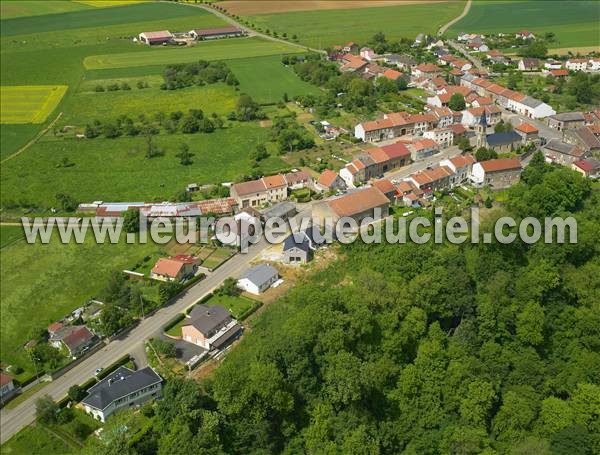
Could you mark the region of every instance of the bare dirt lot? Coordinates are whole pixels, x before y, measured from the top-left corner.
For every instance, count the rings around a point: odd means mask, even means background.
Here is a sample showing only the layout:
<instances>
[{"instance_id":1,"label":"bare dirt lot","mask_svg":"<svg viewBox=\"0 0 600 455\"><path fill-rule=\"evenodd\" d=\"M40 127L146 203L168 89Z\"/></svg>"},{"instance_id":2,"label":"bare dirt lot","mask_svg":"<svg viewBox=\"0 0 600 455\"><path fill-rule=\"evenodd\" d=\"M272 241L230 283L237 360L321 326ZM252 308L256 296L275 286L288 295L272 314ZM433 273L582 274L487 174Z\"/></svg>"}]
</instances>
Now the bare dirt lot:
<instances>
[{"instance_id":1,"label":"bare dirt lot","mask_svg":"<svg viewBox=\"0 0 600 455\"><path fill-rule=\"evenodd\" d=\"M218 5L228 10L231 14L245 16L274 13L298 11L320 10L331 9L340 9L380 7L424 3L423 0L349 0L350 1L342 0L337 1L331 0L311 0L289 1L263 0L248 1L246 0L228 0L218 3ZM437 3L440 1L434 0L424 0L429 3Z\"/></svg>"}]
</instances>

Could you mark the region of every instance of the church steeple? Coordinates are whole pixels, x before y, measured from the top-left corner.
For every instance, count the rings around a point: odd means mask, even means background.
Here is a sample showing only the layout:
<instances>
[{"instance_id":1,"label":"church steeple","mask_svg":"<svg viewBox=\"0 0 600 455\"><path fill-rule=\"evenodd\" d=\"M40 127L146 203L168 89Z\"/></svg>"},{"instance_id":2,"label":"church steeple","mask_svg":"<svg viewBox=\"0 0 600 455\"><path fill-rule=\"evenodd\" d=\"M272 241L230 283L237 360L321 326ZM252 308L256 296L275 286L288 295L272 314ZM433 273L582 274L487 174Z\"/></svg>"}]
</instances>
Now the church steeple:
<instances>
[{"instance_id":1,"label":"church steeple","mask_svg":"<svg viewBox=\"0 0 600 455\"><path fill-rule=\"evenodd\" d=\"M485 108L483 108L483 113L480 120L476 126L476 148L487 147L486 133L487 129L487 120L486 115Z\"/></svg>"}]
</instances>

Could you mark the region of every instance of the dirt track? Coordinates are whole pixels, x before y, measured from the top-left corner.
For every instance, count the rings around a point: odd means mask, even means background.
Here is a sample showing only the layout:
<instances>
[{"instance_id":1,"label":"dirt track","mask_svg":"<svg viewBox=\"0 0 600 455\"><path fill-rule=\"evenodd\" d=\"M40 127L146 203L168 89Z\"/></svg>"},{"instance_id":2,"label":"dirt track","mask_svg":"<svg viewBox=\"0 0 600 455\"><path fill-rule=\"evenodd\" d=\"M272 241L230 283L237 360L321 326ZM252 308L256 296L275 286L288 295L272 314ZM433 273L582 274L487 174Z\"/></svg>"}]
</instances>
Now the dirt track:
<instances>
[{"instance_id":1,"label":"dirt track","mask_svg":"<svg viewBox=\"0 0 600 455\"><path fill-rule=\"evenodd\" d=\"M232 14L245 16L274 13L298 11L335 9L365 8L405 5L424 3L438 3L443 0L362 0L337 0L311 0L289 1L256 0L252 1L229 0L217 3L219 6L225 8Z\"/></svg>"}]
</instances>

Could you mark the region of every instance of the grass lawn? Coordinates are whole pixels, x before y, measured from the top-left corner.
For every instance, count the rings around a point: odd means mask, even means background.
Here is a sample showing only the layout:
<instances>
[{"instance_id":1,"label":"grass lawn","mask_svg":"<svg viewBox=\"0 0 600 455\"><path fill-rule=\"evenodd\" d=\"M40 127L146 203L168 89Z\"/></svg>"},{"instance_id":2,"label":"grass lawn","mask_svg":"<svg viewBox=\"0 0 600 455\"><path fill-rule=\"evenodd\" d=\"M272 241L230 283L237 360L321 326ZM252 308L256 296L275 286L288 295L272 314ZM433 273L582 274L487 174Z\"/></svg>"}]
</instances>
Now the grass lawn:
<instances>
[{"instance_id":1,"label":"grass lawn","mask_svg":"<svg viewBox=\"0 0 600 455\"><path fill-rule=\"evenodd\" d=\"M229 248L222 247L224 248L216 248L209 256L205 258L201 265L211 270L218 268L221 264L231 257L235 252L235 251Z\"/></svg>"},{"instance_id":2,"label":"grass lawn","mask_svg":"<svg viewBox=\"0 0 600 455\"><path fill-rule=\"evenodd\" d=\"M48 85L40 86L28 86L2 86L0 89L0 123L13 124L43 123L56 107L66 92L68 87L63 85L57 86Z\"/></svg>"},{"instance_id":3,"label":"grass lawn","mask_svg":"<svg viewBox=\"0 0 600 455\"><path fill-rule=\"evenodd\" d=\"M235 38L201 42L192 47L179 48L169 47L155 47L144 52L130 52L100 55L94 55L84 58L84 67L89 70L98 69L132 67L161 64L165 65L170 64L191 62L202 59L207 60L225 60L273 55L278 55L298 53L298 48L282 43L276 43L258 38Z\"/></svg>"},{"instance_id":4,"label":"grass lawn","mask_svg":"<svg viewBox=\"0 0 600 455\"><path fill-rule=\"evenodd\" d=\"M301 80L291 67L285 67L281 62L281 56L270 56L230 60L226 62L240 82L240 90L249 94L259 103L275 103L283 99L283 94L287 93L289 99L301 94L313 94L317 95L323 93L317 87Z\"/></svg>"},{"instance_id":5,"label":"grass lawn","mask_svg":"<svg viewBox=\"0 0 600 455\"><path fill-rule=\"evenodd\" d=\"M462 31L473 33L482 33L515 32L522 29L526 29L536 34L543 34L547 32L554 32L556 36L555 42L551 44L551 48L560 48L576 46L599 45L598 24L600 20L600 8L597 1L558 1L536 0L534 1L512 1L508 2L490 1L482 1L474 2L468 15L450 28L448 34L456 34Z\"/></svg>"},{"instance_id":6,"label":"grass lawn","mask_svg":"<svg viewBox=\"0 0 600 455\"><path fill-rule=\"evenodd\" d=\"M239 95L234 88L223 83L188 87L176 90L162 90L157 86L144 89L137 89L133 81L129 91L81 92L74 95L60 122L65 125L74 125L82 127L96 119L103 121L113 121L120 115L124 114L136 119L141 112L150 118L157 112L163 112L167 114L176 111L186 112L192 108L201 109L208 115L214 112L220 115L224 115L235 110L235 105Z\"/></svg>"},{"instance_id":7,"label":"grass lawn","mask_svg":"<svg viewBox=\"0 0 600 455\"><path fill-rule=\"evenodd\" d=\"M24 236L23 229L19 226L0 226L0 248L4 248L9 245L25 237Z\"/></svg>"},{"instance_id":8,"label":"grass lawn","mask_svg":"<svg viewBox=\"0 0 600 455\"><path fill-rule=\"evenodd\" d=\"M378 32L383 31L388 39L397 39L402 37L413 38L419 33L428 33L435 34L438 28L460 14L464 6L464 2L460 1L455 2L393 6L386 7L304 11L255 15L247 18L250 22L264 30L268 29L281 35L286 32L288 37L296 35L300 43L313 47L322 48L338 44L342 45L350 41L361 43L365 42Z\"/></svg>"},{"instance_id":9,"label":"grass lawn","mask_svg":"<svg viewBox=\"0 0 600 455\"><path fill-rule=\"evenodd\" d=\"M238 319L248 313L253 308L260 305L260 302L248 298L243 296L223 296L215 295L206 302L207 305L220 305L226 308L231 313L234 318Z\"/></svg>"},{"instance_id":10,"label":"grass lawn","mask_svg":"<svg viewBox=\"0 0 600 455\"><path fill-rule=\"evenodd\" d=\"M89 235L83 244L61 244L55 231L49 244L29 244L21 240L3 249L0 258L0 280L4 284L0 304L0 348L2 352L2 362L8 364L17 364L26 370L33 370L21 346L28 340L28 335L33 328L45 327L50 323L59 319L82 304L85 300L98 294L103 288L109 275L115 271L127 268L145 256L162 249L158 246L150 243L142 245L135 244L129 245L123 241L117 244L106 243L99 245L94 242L93 236Z\"/></svg>"},{"instance_id":11,"label":"grass lawn","mask_svg":"<svg viewBox=\"0 0 600 455\"><path fill-rule=\"evenodd\" d=\"M1 203L5 206L13 202L29 202L35 205L48 208L56 205L55 195L60 192L69 194L79 202L97 200L112 201L163 201L171 197L191 182L204 184L238 180L251 169L251 161L248 156L257 144L267 141L268 130L255 123L241 123L212 133L161 135L155 136L154 142L165 151L165 155L149 159L145 158L145 139L141 137L122 137L115 139L65 139L46 136L24 153L4 163L0 170L2 181ZM273 173L287 166L279 156L274 155L262 161L260 170L265 173ZM193 163L188 166L181 165L177 155L181 143L187 143L193 156ZM66 157L75 165L68 168L56 168L57 164Z\"/></svg>"},{"instance_id":12,"label":"grass lawn","mask_svg":"<svg viewBox=\"0 0 600 455\"><path fill-rule=\"evenodd\" d=\"M16 434L9 440L0 447L0 454L5 455L42 455L59 454L63 455L72 454L78 452L78 447L68 444L51 433L46 429L39 425L32 425L25 428Z\"/></svg>"}]
</instances>

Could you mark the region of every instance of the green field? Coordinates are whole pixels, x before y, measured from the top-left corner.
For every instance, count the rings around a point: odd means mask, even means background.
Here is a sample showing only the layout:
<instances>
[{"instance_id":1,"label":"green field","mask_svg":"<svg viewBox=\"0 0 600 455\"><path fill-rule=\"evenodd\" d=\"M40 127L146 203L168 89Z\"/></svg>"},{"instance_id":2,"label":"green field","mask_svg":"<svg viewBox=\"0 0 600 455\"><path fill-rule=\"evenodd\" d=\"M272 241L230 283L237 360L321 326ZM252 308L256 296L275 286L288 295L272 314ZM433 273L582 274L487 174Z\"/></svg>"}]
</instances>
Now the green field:
<instances>
[{"instance_id":1,"label":"green field","mask_svg":"<svg viewBox=\"0 0 600 455\"><path fill-rule=\"evenodd\" d=\"M66 92L68 87L63 85L57 86L46 85L44 86L2 86L0 89L0 123L11 124L43 123L56 107Z\"/></svg>"},{"instance_id":2,"label":"green field","mask_svg":"<svg viewBox=\"0 0 600 455\"><path fill-rule=\"evenodd\" d=\"M287 93L290 99L297 95L304 94L317 94L322 93L317 87L301 80L290 67L286 67L282 64L280 56L263 57L229 60L227 63L234 73L240 82L240 89L244 92L250 94L254 99L260 103L274 103L282 100L284 93Z\"/></svg>"},{"instance_id":3,"label":"green field","mask_svg":"<svg viewBox=\"0 0 600 455\"><path fill-rule=\"evenodd\" d=\"M10 125L0 123L0 159L4 159L16 151L34 137L41 128L41 125L32 124Z\"/></svg>"},{"instance_id":4,"label":"green field","mask_svg":"<svg viewBox=\"0 0 600 455\"><path fill-rule=\"evenodd\" d=\"M495 33L502 32L509 33L524 29L540 34L553 31L556 35L555 42L551 43L552 48L600 45L600 4L596 1L560 1L532 0L530 1L482 1L474 2L468 15L460 21L452 26L448 33L455 34L463 31L473 33Z\"/></svg>"},{"instance_id":5,"label":"green field","mask_svg":"<svg viewBox=\"0 0 600 455\"><path fill-rule=\"evenodd\" d=\"M0 226L0 248L4 248L24 238L23 229L19 226Z\"/></svg>"},{"instance_id":6,"label":"green field","mask_svg":"<svg viewBox=\"0 0 600 455\"><path fill-rule=\"evenodd\" d=\"M169 3L155 2L134 4L110 8L86 8L85 10L38 16L20 17L3 20L0 35L7 36L86 28L97 28L111 25L150 21L159 19L164 20L186 17L196 15L210 15L205 11L199 8L191 8ZM143 30L131 32L134 36Z\"/></svg>"},{"instance_id":7,"label":"green field","mask_svg":"<svg viewBox=\"0 0 600 455\"><path fill-rule=\"evenodd\" d=\"M338 44L344 44L350 41L363 43L370 39L376 32L384 32L388 39L397 39L402 37L413 38L420 33L436 33L438 28L460 14L464 6L463 0L453 2L425 4L412 4L408 5L370 8L309 11L257 15L248 17L250 22L264 30L268 29L276 32L280 35L287 33L288 38L296 34L300 43L313 47L322 48Z\"/></svg>"},{"instance_id":8,"label":"green field","mask_svg":"<svg viewBox=\"0 0 600 455\"><path fill-rule=\"evenodd\" d=\"M215 112L221 116L234 110L238 95L233 88L222 83L203 86L195 86L174 90L160 90L158 86L139 90L135 86L136 77L129 82L132 88L129 92L121 90L110 92L85 92L74 95L71 101L69 109L61 123L82 126L95 119L106 120L113 120L121 114L128 115L136 119L141 112L150 117L157 112L169 113L180 110L186 112L192 108L201 109L208 114Z\"/></svg>"},{"instance_id":9,"label":"green field","mask_svg":"<svg viewBox=\"0 0 600 455\"><path fill-rule=\"evenodd\" d=\"M55 194L61 192L70 194L79 201L108 200L166 200L192 182L205 183L217 183L237 180L251 171L251 160L247 157L257 144L265 141L269 131L254 123L234 125L229 129L219 130L210 134L176 135L160 135L155 137L155 143L165 150L165 156L146 159L144 150L145 142L143 137L123 137L115 139L55 139L49 135L42 139L24 153L4 163L0 171L2 180L1 202L3 206L21 202L25 202L48 208L56 205ZM277 155L262 161L259 170L266 173L276 171L286 166ZM187 143L193 155L193 165L182 166L176 156L180 143ZM56 167L64 157L75 164L67 169Z\"/></svg>"},{"instance_id":10,"label":"green field","mask_svg":"<svg viewBox=\"0 0 600 455\"><path fill-rule=\"evenodd\" d=\"M9 1L5 0L0 2L0 17L3 19L11 19L16 17L33 16L69 12L90 9L91 7L82 3L78 2L59 0L48 0L44 1L34 0Z\"/></svg>"},{"instance_id":11,"label":"green field","mask_svg":"<svg viewBox=\"0 0 600 455\"><path fill-rule=\"evenodd\" d=\"M87 299L98 294L104 286L109 275L113 272L127 268L147 255L161 249L154 244L136 245L106 243L101 245L95 244L92 236L87 236L84 244L78 245L74 243L66 245L61 243L55 232L50 243L46 245L40 243L30 244L24 241L17 241L2 249L0 257L1 269L0 273L3 286L0 308L2 316L0 323L0 345L2 353L2 361L10 364L14 362L26 369L30 366L22 348L32 328L46 327L50 323L64 316L82 304ZM3 232L8 227L4 226L0 228ZM12 225L9 234L14 234Z\"/></svg>"},{"instance_id":12,"label":"green field","mask_svg":"<svg viewBox=\"0 0 600 455\"><path fill-rule=\"evenodd\" d=\"M220 40L201 42L191 48L170 48L156 47L146 52L131 52L115 54L89 56L84 59L84 65L86 69L122 68L161 64L165 65L191 62L202 59L207 60L224 60L271 55L280 55L300 52L298 48L282 43L275 43L258 38L236 38L238 39Z\"/></svg>"}]
</instances>

